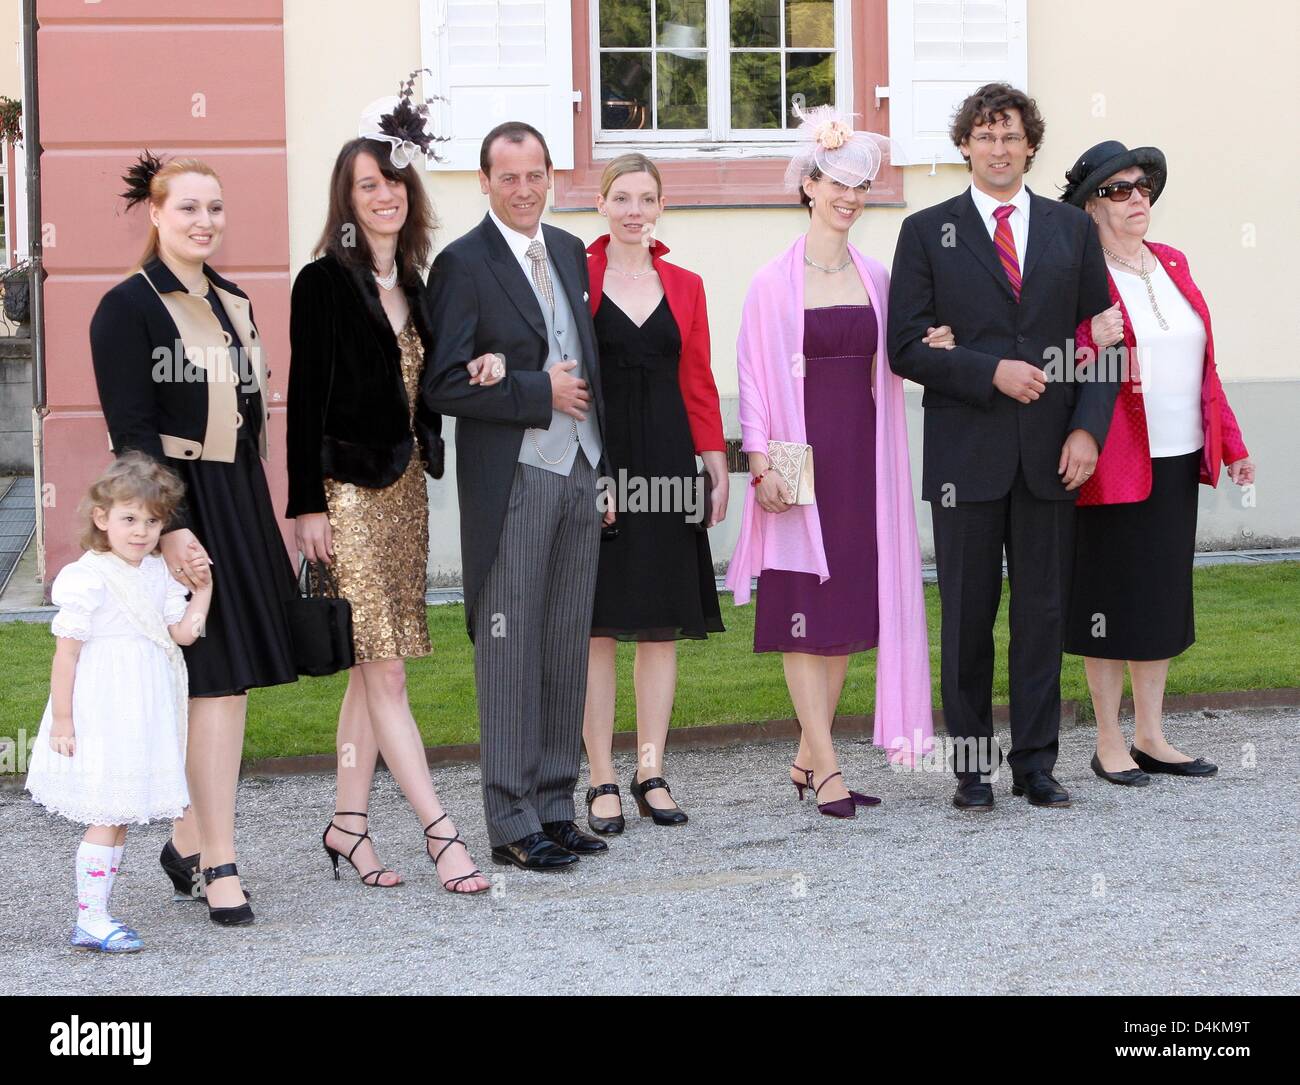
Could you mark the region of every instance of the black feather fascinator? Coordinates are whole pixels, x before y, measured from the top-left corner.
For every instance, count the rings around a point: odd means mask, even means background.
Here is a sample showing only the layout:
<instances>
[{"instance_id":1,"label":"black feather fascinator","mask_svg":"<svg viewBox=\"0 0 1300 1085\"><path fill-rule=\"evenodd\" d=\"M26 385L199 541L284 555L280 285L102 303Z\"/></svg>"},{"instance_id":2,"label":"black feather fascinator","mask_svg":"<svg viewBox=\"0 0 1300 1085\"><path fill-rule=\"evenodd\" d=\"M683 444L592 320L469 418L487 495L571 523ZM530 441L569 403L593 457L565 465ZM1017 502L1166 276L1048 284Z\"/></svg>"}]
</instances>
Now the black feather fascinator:
<instances>
[{"instance_id":1,"label":"black feather fascinator","mask_svg":"<svg viewBox=\"0 0 1300 1085\"><path fill-rule=\"evenodd\" d=\"M150 186L153 178L164 165L162 160L145 149L122 177L128 188L119 195L125 199L127 210L150 198Z\"/></svg>"},{"instance_id":2,"label":"black feather fascinator","mask_svg":"<svg viewBox=\"0 0 1300 1085\"><path fill-rule=\"evenodd\" d=\"M435 95L416 102L415 97L415 82L420 73L433 74L427 69L416 69L400 84L398 96L379 99L369 105L363 113L358 131L358 136L389 143L392 147L390 154L393 165L399 169L406 168L418 152L438 160L434 144L448 141L451 137L439 135L430 130L431 110L448 101L444 96Z\"/></svg>"}]
</instances>

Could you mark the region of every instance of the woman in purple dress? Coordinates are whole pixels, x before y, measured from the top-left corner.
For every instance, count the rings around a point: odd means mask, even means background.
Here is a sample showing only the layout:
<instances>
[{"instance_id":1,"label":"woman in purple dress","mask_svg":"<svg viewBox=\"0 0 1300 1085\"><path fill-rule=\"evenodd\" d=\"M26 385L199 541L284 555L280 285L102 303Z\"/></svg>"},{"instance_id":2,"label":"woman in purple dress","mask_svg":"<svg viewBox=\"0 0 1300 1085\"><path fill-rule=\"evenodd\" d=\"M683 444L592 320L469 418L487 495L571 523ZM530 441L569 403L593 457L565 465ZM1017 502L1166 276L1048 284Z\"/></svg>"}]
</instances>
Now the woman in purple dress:
<instances>
[{"instance_id":1,"label":"woman in purple dress","mask_svg":"<svg viewBox=\"0 0 1300 1085\"><path fill-rule=\"evenodd\" d=\"M759 573L755 628L755 652L782 652L787 685L801 726L800 747L790 775L800 797L812 787L822 814L850 818L858 807L880 801L848 789L838 767L830 732L851 656L881 644L883 622L905 659L890 675L891 690L905 688L910 728L929 740L929 698L923 612L900 390L892 374L875 372L888 279L882 266L850 249L847 234L860 215L882 158L878 137L854 132L836 113L823 106L804 117L804 144L786 176L810 214L809 232L788 252L759 273L750 292L739 348L742 428L754 488L727 580L740 604L748 595L750 575ZM772 462L770 440L812 446L814 503L804 503ZM877 394L889 395L887 493L877 494ZM887 609L878 593L881 583L902 584L903 605ZM953 342L950 328L930 329L928 344L940 349ZM890 569L905 567L908 575L882 577L882 541ZM775 359L790 359L793 383ZM878 715L877 744L899 746L883 740Z\"/></svg>"}]
</instances>

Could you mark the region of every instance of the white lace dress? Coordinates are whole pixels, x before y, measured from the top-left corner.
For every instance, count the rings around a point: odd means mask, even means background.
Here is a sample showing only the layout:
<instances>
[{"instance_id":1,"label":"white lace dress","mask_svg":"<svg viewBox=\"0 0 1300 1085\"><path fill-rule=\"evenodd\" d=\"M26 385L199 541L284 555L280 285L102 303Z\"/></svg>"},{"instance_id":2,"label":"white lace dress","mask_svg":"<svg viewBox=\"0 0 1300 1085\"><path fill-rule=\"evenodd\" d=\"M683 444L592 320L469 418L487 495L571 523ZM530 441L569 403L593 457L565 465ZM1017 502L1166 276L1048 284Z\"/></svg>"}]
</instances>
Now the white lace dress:
<instances>
[{"instance_id":1,"label":"white lace dress","mask_svg":"<svg viewBox=\"0 0 1300 1085\"><path fill-rule=\"evenodd\" d=\"M86 825L119 825L179 817L189 804L184 768L173 674L164 649L138 631L86 555L60 570L51 589L52 602L60 608L50 628L53 635L83 641L75 672L73 696L74 756L64 757L50 748L51 706L48 702L31 756L26 786L35 801L53 812ZM162 558L150 555L136 569L122 562L126 575L138 578L140 593L171 625L185 615L186 590L171 577Z\"/></svg>"}]
</instances>

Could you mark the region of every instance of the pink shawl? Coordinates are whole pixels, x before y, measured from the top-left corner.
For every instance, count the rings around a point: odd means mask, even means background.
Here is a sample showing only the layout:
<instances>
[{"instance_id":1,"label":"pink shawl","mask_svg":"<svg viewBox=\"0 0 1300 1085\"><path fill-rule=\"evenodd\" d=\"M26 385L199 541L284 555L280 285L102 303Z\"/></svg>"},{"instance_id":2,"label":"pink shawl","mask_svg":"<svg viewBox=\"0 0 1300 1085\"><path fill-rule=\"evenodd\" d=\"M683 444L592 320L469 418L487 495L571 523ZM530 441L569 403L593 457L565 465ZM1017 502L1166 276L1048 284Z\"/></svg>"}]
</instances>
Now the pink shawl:
<instances>
[{"instance_id":1,"label":"pink shawl","mask_svg":"<svg viewBox=\"0 0 1300 1085\"><path fill-rule=\"evenodd\" d=\"M877 315L875 395L877 417L875 454L879 624L873 742L889 750L889 761L909 765L930 750L933 735L928 640L911 479L902 379L890 370L886 351L888 272L879 262L865 257L850 245L849 250ZM745 301L737 350L742 451L766 452L769 439L805 442L803 385L804 263L805 237L801 236L788 250L755 274ZM823 583L829 579L816 505L795 507L779 515L764 512L756 503L754 487L747 485L741 531L725 580L738 606L749 602L751 578L766 568L815 573Z\"/></svg>"}]
</instances>

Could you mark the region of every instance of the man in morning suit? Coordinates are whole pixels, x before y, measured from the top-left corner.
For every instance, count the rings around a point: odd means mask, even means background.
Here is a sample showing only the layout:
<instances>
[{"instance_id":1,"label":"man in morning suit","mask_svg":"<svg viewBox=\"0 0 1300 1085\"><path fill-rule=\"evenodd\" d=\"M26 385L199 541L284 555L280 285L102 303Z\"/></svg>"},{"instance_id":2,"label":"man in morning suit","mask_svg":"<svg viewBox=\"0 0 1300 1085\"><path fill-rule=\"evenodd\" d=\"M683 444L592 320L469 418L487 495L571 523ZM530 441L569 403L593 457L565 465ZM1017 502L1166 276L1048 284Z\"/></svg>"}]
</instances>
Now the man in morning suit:
<instances>
[{"instance_id":1,"label":"man in morning suit","mask_svg":"<svg viewBox=\"0 0 1300 1085\"><path fill-rule=\"evenodd\" d=\"M479 180L491 208L480 224L443 250L431 271L428 299L436 346L424 376L422 395L431 410L456 417L456 458L467 626L474 645L485 813L494 862L535 870L557 869L608 846L575 826L573 795L578 774L589 643L601 526L596 480L603 447L602 408L595 336L589 309L586 253L579 238L540 222L552 176L551 159L542 134L526 124L511 121L491 131L481 145ZM485 352L502 355L508 374L496 387L474 383L465 365Z\"/></svg>"},{"instance_id":2,"label":"man in morning suit","mask_svg":"<svg viewBox=\"0 0 1300 1085\"><path fill-rule=\"evenodd\" d=\"M888 346L893 370L925 387L923 497L931 506L941 604L941 689L946 727L957 743L955 806L980 811L993 806L992 784L1000 759L992 721L993 628L1001 597L1003 549L1011 588L1009 665L1012 792L1039 806L1068 806L1069 794L1052 775L1058 749L1063 621L1069 593L1076 491L1093 471L1111 418L1117 383L1062 379L1062 359L1072 365L1072 342L1077 325L1109 308L1106 270L1095 225L1075 208L1031 193L1022 182L1042 141L1044 125L1033 100L1007 84L989 84L972 93L957 111L950 131L972 174L972 187L951 200L908 216L900 230L891 279ZM944 324L954 328L956 348L936 352L922 342L928 328Z\"/></svg>"}]
</instances>

